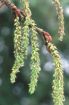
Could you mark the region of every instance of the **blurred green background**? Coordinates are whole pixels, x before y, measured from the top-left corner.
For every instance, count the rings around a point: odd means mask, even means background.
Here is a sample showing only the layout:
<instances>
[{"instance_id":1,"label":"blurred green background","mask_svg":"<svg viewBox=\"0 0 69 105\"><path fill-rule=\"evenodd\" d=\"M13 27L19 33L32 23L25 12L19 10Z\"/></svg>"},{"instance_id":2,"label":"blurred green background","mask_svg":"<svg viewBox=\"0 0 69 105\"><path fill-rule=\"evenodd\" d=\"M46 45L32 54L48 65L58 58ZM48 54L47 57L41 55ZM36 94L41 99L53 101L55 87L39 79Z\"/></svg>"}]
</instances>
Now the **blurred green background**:
<instances>
[{"instance_id":1,"label":"blurred green background","mask_svg":"<svg viewBox=\"0 0 69 105\"><path fill-rule=\"evenodd\" d=\"M51 94L52 92L52 83L53 77L54 65L52 61L52 59L50 55L47 51L43 41L41 36L40 38L39 36L40 42L40 53L41 65L42 71L41 71L38 83L38 85L34 94L32 95L31 96L28 92L28 86L30 79L30 71L31 73L30 66L30 45L29 47L29 51L27 59L25 61L25 65L22 69L21 67L21 71L17 76L16 82L15 84L11 84L10 81L10 75L13 64L15 59L14 58L13 50L14 50L13 36L14 30L14 17L12 11L9 9L8 9L5 5L0 8L0 105L53 105L52 100ZM62 5L64 9L65 27L65 35L64 40L63 42L59 42L57 39L57 37L58 23L55 9L52 3L52 0L29 0L32 13L32 18L36 21L37 25L50 33L53 37L53 41L58 48L61 55L63 68L64 72L64 82L65 82L64 86L65 90L64 89L65 95L65 101L64 105L69 105L69 0L61 0ZM13 0L14 3L19 7L20 7L20 3L19 0Z\"/></svg>"}]
</instances>

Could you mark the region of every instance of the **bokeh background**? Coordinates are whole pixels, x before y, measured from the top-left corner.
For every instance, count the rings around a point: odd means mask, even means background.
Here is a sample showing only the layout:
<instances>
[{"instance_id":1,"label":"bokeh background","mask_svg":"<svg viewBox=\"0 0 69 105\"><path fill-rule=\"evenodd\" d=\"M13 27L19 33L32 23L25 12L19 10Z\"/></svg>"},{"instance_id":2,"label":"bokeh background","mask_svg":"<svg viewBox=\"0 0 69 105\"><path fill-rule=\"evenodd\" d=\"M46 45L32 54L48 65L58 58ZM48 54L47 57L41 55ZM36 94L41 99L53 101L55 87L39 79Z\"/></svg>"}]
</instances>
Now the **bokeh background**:
<instances>
[{"instance_id":1,"label":"bokeh background","mask_svg":"<svg viewBox=\"0 0 69 105\"><path fill-rule=\"evenodd\" d=\"M14 17L12 11L9 9L8 9L5 5L0 8L0 105L53 105L52 100L51 94L52 92L52 84L54 68L54 63L53 65L52 59L45 46L43 41L42 37L39 37L40 41L40 53L41 65L42 71L41 71L38 83L38 85L34 94L32 95L31 96L28 92L28 86L30 78L30 71L31 73L30 66L30 46L28 47L29 51L27 59L25 61L25 65L22 69L21 67L21 71L17 76L16 82L15 84L11 84L10 81L10 75L12 67L14 63L14 53L13 55L14 45L13 41L14 35L13 36L14 30ZM57 38L58 23L55 9L52 3L52 0L29 0L32 13L32 18L36 21L37 25L50 33L53 37L53 41L58 48L62 59L62 63L64 72L64 82L65 82L64 86L65 90L64 89L65 95L65 101L64 105L69 105L69 0L61 0L62 5L64 10L65 26L65 34L64 41L62 42L60 42L57 40L58 36ZM19 7L20 7L20 0L11 0Z\"/></svg>"}]
</instances>

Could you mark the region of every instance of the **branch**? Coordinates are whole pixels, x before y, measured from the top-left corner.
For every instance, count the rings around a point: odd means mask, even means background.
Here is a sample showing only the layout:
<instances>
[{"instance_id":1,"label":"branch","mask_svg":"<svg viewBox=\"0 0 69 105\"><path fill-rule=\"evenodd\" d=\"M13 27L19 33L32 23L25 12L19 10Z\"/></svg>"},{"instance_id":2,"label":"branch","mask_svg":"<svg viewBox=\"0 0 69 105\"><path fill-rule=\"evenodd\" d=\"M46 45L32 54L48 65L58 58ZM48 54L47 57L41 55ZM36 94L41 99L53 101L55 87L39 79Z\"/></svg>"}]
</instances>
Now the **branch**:
<instances>
[{"instance_id":1,"label":"branch","mask_svg":"<svg viewBox=\"0 0 69 105\"><path fill-rule=\"evenodd\" d=\"M31 82L29 86L29 90L30 88L29 92L32 94L35 90L35 87L37 83L38 76L40 69L40 62L38 50L39 50L37 46L38 46L37 43L38 45L37 41L37 37L34 41L34 39L36 36L36 30L39 34L40 33L43 35L46 45L47 48L51 55L52 55L56 70L55 68L55 70L53 84L53 94L52 94L54 105L63 105L64 97L64 87L63 72L62 67L61 60L59 52L58 52L56 47L51 43L49 43L53 40L52 39L51 35L47 32L46 32L42 29L38 27L34 24L34 25L34 29L32 30L33 34L32 36L34 36L32 40L32 44L33 54L31 60L32 60L32 64L31 69L35 71L33 72L32 70ZM27 24L24 28L23 26L24 30L23 36L25 34L26 36L26 38L23 37L24 39L24 41L23 42L25 42L25 43L21 43L22 41L21 37L21 28L19 20L19 17L23 16L24 18L28 17L29 14L30 17L28 18L31 18L30 12L29 13L29 8L27 8L27 6L29 6L29 4L27 5L28 4L24 4L26 5L27 11L25 10L21 10L18 8L12 3L8 0L1 0L2 5L1 6L4 4L10 8L15 12L15 14L17 17L15 21L15 24L16 28L15 32L14 36L15 35L14 39L15 41L14 40L15 44L14 42L15 48L15 59L16 59L12 69L11 78L11 82L13 83L15 82L16 74L18 71L19 73L19 68L22 67L23 63L23 60L26 53L26 49L28 45L28 39L27 37L28 33L28 29L32 27L33 27L33 26L30 22L30 24L25 21ZM28 0L26 0L25 3L29 3L28 2ZM24 56L23 57L23 52L25 52ZM25 46L23 46L24 44ZM24 47L24 49L22 48ZM35 52L34 50L35 48ZM26 42L27 41L27 44ZM33 43L34 42L36 43Z\"/></svg>"},{"instance_id":2,"label":"branch","mask_svg":"<svg viewBox=\"0 0 69 105\"><path fill-rule=\"evenodd\" d=\"M10 2L9 0L1 0L2 3L4 3L7 7L11 8L12 10L17 16L19 16L19 17L23 16L25 18L27 15L24 9L22 10L18 8L15 6L16 5ZM52 38L51 35L48 32L46 32L44 30L38 27L35 27L35 28L38 33L41 33L43 36L44 37L45 43L47 43L52 41ZM29 26L32 27L32 25ZM28 2L28 0L26 0ZM28 3L26 4L27 5ZM30 18L32 18L30 17ZM29 6L29 5L28 5ZM30 16L30 15L29 15Z\"/></svg>"}]
</instances>

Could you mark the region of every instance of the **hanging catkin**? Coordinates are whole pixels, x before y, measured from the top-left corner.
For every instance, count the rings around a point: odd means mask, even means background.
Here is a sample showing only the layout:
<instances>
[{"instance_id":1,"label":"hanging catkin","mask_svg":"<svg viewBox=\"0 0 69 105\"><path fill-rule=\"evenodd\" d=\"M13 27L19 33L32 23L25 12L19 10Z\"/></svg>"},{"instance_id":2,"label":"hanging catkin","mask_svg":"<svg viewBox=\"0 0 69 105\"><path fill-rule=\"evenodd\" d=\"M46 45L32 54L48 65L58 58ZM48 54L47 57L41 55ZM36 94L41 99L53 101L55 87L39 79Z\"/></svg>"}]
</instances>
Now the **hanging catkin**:
<instances>
[{"instance_id":1,"label":"hanging catkin","mask_svg":"<svg viewBox=\"0 0 69 105\"><path fill-rule=\"evenodd\" d=\"M59 40L63 41L61 40L63 40L64 32L64 22L63 9L60 3L60 0L53 0L53 3L56 9L57 14L58 18L58 25L59 29L58 30Z\"/></svg>"},{"instance_id":2,"label":"hanging catkin","mask_svg":"<svg viewBox=\"0 0 69 105\"><path fill-rule=\"evenodd\" d=\"M55 65L55 69L53 77L53 82L52 87L53 91L52 94L54 105L63 105L64 97L64 84L63 75L63 71L62 67L61 60L59 52L58 52L56 47L51 43L48 43L48 48L51 54Z\"/></svg>"},{"instance_id":3,"label":"hanging catkin","mask_svg":"<svg viewBox=\"0 0 69 105\"><path fill-rule=\"evenodd\" d=\"M31 40L32 51L31 62L31 67L30 65L31 69L31 77L30 80L31 78L30 82L29 87L29 91L32 95L33 94L37 85L37 83L39 75L41 69L40 64L39 50L39 43L37 35L38 34L35 29L35 24L33 21L33 25L31 31L32 31Z\"/></svg>"},{"instance_id":4,"label":"hanging catkin","mask_svg":"<svg viewBox=\"0 0 69 105\"><path fill-rule=\"evenodd\" d=\"M21 37L22 39L21 30L21 26L19 21L19 17L16 17L14 21L15 28L14 35L14 52L15 60L14 64L12 68L11 78L10 79L12 83L14 83L16 78L16 74L19 72L19 68L23 66L24 66L24 61L23 60L24 58L22 46L21 45L22 41Z\"/></svg>"}]
</instances>

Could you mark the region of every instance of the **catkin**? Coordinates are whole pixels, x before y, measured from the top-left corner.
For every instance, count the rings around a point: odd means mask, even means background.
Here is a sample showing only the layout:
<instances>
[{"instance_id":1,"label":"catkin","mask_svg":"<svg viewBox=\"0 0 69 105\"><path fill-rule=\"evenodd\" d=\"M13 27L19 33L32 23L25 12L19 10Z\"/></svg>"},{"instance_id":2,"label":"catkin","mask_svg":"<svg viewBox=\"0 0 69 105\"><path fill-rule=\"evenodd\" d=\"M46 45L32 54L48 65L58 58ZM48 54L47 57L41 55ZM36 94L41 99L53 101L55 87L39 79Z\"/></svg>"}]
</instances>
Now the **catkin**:
<instances>
[{"instance_id":1,"label":"catkin","mask_svg":"<svg viewBox=\"0 0 69 105\"><path fill-rule=\"evenodd\" d=\"M52 94L54 105L63 105L64 97L64 84L63 75L63 71L62 67L61 60L59 52L58 52L56 47L51 43L48 43L48 48L53 58L53 59L55 66L55 71L53 77L53 82L52 87L53 91Z\"/></svg>"},{"instance_id":2,"label":"catkin","mask_svg":"<svg viewBox=\"0 0 69 105\"><path fill-rule=\"evenodd\" d=\"M62 41L63 40L64 32L64 22L63 9L60 3L60 0L53 0L53 3L56 9L57 14L58 18L58 25L59 29L58 30L59 40Z\"/></svg>"},{"instance_id":3,"label":"catkin","mask_svg":"<svg viewBox=\"0 0 69 105\"><path fill-rule=\"evenodd\" d=\"M28 53L28 49L29 41L29 28L30 20L27 16L26 19L24 23L24 27L22 27L22 34L23 32L22 39L22 43L21 41L22 45L22 48L24 52L24 56L26 57Z\"/></svg>"},{"instance_id":4,"label":"catkin","mask_svg":"<svg viewBox=\"0 0 69 105\"><path fill-rule=\"evenodd\" d=\"M24 66L24 60L23 62L24 57L22 48L21 44L22 40L21 37L22 39L21 30L21 26L19 21L19 17L15 17L17 18L14 20L15 29L14 34L14 52L15 60L14 65L13 65L10 79L12 83L14 83L16 78L16 74L19 72L19 68L23 66Z\"/></svg>"},{"instance_id":5,"label":"catkin","mask_svg":"<svg viewBox=\"0 0 69 105\"><path fill-rule=\"evenodd\" d=\"M41 68L40 67L40 63L39 50L39 42L38 44L39 40L38 42L37 31L36 33L35 28L33 25L32 30L31 40L32 50L31 63L31 79L30 77L31 81L30 79L29 90L30 94L33 94L37 85L37 83L39 75ZM35 25L35 24L33 21L34 25Z\"/></svg>"}]
</instances>

